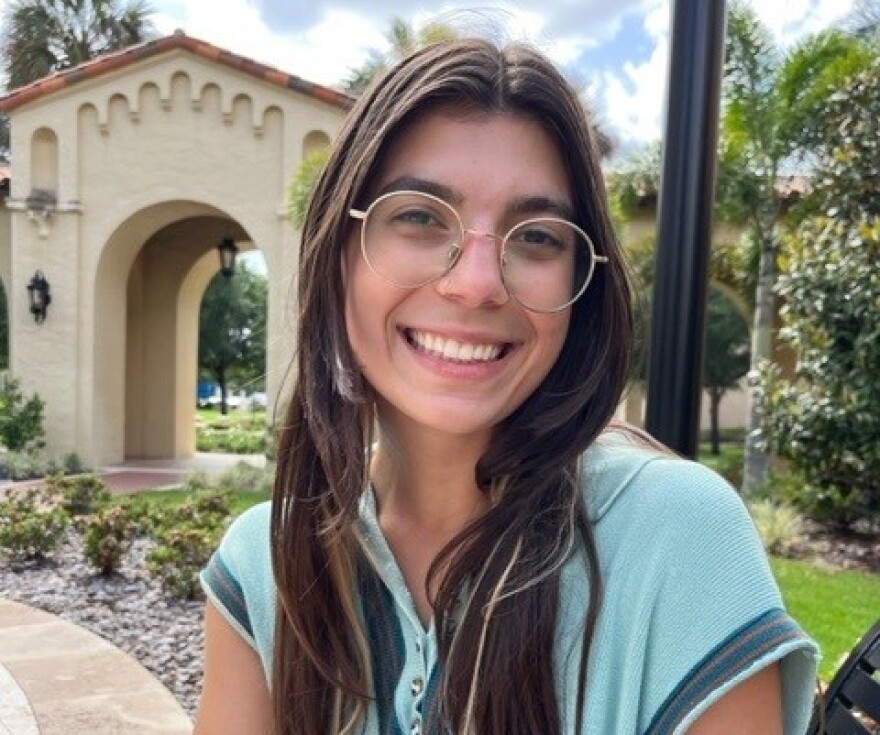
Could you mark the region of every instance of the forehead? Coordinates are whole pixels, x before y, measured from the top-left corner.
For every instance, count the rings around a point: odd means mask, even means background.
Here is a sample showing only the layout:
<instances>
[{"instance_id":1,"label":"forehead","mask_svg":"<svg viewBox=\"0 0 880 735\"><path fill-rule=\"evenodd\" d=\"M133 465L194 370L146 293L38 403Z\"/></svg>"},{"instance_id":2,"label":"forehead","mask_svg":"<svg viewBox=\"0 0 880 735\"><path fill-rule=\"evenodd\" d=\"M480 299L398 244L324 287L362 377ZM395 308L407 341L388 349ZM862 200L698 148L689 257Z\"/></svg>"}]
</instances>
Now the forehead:
<instances>
[{"instance_id":1,"label":"forehead","mask_svg":"<svg viewBox=\"0 0 880 735\"><path fill-rule=\"evenodd\" d=\"M409 177L437 182L454 190L461 199L473 200L530 196L549 196L562 201L571 202L570 184L563 153L556 139L534 117L514 112L475 112L453 107L443 107L420 114L397 134L387 146L381 166L371 188L374 195L397 179Z\"/></svg>"}]
</instances>

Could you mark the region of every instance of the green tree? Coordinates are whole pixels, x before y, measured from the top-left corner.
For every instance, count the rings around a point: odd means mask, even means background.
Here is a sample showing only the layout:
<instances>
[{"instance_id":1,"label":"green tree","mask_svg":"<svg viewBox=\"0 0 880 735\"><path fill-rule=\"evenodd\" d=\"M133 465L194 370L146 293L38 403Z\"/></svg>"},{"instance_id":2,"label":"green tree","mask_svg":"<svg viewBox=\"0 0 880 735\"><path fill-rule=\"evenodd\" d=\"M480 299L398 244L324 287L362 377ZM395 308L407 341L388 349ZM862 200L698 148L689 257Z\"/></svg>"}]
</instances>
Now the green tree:
<instances>
[{"instance_id":1,"label":"green tree","mask_svg":"<svg viewBox=\"0 0 880 735\"><path fill-rule=\"evenodd\" d=\"M238 263L234 276L228 278L218 273L210 283L203 298L200 313L199 366L202 371L216 381L221 391L221 412L226 415L228 392L232 381L253 382L261 380L265 373L267 283L265 277L255 273L242 263Z\"/></svg>"},{"instance_id":2,"label":"green tree","mask_svg":"<svg viewBox=\"0 0 880 735\"><path fill-rule=\"evenodd\" d=\"M306 156L295 173L288 188L287 197L287 215L297 230L301 229L303 224L310 201L320 175L327 161L329 154L329 148L322 148L311 153Z\"/></svg>"},{"instance_id":3,"label":"green tree","mask_svg":"<svg viewBox=\"0 0 880 735\"><path fill-rule=\"evenodd\" d=\"M718 195L720 217L744 224L758 252L751 353L752 367L772 356L777 251L781 233L779 226L783 211L778 185L783 165L804 156L817 139L816 132L822 124L828 88L852 71L866 67L875 52L855 38L833 30L805 40L786 56L753 10L738 2L733 4L729 13L722 101L723 105L719 160ZM760 411L754 395L750 390L750 406L746 444L743 490L747 493L766 476L770 456L759 447Z\"/></svg>"},{"instance_id":4,"label":"green tree","mask_svg":"<svg viewBox=\"0 0 880 735\"><path fill-rule=\"evenodd\" d=\"M3 31L0 40L0 52L7 89L16 89L55 72L71 68L105 53L119 50L147 39L155 33L150 17L153 10L144 0L13 0L5 8L2 19ZM8 151L8 119L4 117L0 126L0 149Z\"/></svg>"},{"instance_id":5,"label":"green tree","mask_svg":"<svg viewBox=\"0 0 880 735\"><path fill-rule=\"evenodd\" d=\"M880 336L880 66L879 60L872 68L856 76L829 97L823 140L818 156L812 200L815 214L804 219L792 236L784 239L777 293L783 298L781 338L796 354L795 378L787 380L770 360L761 361L756 390L763 416L761 435L766 446L789 460L806 482L802 499L811 512L845 524L864 517L877 519L880 506Z\"/></svg>"},{"instance_id":6,"label":"green tree","mask_svg":"<svg viewBox=\"0 0 880 735\"><path fill-rule=\"evenodd\" d=\"M708 298L706 321L706 339L703 368L703 385L709 396L710 430L711 452L716 455L720 453L720 423L719 418L721 401L729 390L737 389L739 380L745 376L749 369L749 338L748 327L743 318L729 299L716 290L712 290Z\"/></svg>"},{"instance_id":7,"label":"green tree","mask_svg":"<svg viewBox=\"0 0 880 735\"><path fill-rule=\"evenodd\" d=\"M459 34L452 26L437 22L433 22L417 28L410 22L395 16L391 22L391 26L385 37L389 44L388 51L382 52L374 49L370 51L367 59L358 67L354 68L343 82L343 90L354 96L358 96L367 88L374 78L398 61L422 47L438 42L456 38Z\"/></svg>"}]
</instances>

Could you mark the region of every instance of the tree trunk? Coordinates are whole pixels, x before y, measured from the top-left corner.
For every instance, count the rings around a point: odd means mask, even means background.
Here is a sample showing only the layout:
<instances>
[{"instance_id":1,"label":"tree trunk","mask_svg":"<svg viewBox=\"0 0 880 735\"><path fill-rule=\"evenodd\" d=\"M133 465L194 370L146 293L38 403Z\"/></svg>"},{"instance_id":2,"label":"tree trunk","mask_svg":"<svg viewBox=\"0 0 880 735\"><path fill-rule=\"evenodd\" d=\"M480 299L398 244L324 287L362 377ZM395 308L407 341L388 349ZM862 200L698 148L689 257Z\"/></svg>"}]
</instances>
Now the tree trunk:
<instances>
[{"instance_id":1,"label":"tree trunk","mask_svg":"<svg viewBox=\"0 0 880 735\"><path fill-rule=\"evenodd\" d=\"M750 367L753 372L763 359L772 359L773 339L773 324L775 313L775 296L773 291L776 273L776 246L775 235L772 226L764 229L764 235L760 240L761 246L756 296ZM755 399L755 389L748 387L748 422L745 443L742 494L747 497L766 476L769 468L769 455L757 447L761 422L760 411Z\"/></svg>"},{"instance_id":2,"label":"tree trunk","mask_svg":"<svg viewBox=\"0 0 880 735\"><path fill-rule=\"evenodd\" d=\"M720 423L719 419L720 407L720 403L723 397L725 391L716 387L709 387L708 389L710 400L710 431L711 453L716 456L720 454Z\"/></svg>"},{"instance_id":3,"label":"tree trunk","mask_svg":"<svg viewBox=\"0 0 880 735\"><path fill-rule=\"evenodd\" d=\"M225 378L225 372L221 370L218 374L218 382L221 392L221 414L225 416L228 414L228 406L227 402L228 392L227 382Z\"/></svg>"}]
</instances>

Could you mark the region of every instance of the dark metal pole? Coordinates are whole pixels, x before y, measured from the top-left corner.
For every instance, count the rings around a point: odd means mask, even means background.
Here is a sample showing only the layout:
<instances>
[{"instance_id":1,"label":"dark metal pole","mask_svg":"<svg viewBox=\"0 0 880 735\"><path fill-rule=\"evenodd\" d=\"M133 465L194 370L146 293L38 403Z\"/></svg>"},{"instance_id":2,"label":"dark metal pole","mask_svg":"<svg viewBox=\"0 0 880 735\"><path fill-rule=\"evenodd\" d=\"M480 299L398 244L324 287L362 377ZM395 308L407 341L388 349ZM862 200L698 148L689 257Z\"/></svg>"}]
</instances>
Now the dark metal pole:
<instances>
[{"instance_id":1,"label":"dark metal pole","mask_svg":"<svg viewBox=\"0 0 880 735\"><path fill-rule=\"evenodd\" d=\"M699 425L703 343L714 193L720 95L724 50L725 0L673 0L669 84L659 203L658 239L647 390L646 429L659 440L688 457L696 456Z\"/></svg>"}]
</instances>

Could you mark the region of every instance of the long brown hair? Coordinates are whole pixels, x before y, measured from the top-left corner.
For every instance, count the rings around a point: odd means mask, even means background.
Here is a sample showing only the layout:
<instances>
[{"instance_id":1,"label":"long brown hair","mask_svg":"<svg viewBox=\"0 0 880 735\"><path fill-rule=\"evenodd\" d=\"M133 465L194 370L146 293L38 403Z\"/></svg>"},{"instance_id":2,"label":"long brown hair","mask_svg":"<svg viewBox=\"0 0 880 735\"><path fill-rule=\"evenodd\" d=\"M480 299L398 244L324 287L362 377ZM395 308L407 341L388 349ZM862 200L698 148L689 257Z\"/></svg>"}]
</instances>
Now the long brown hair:
<instances>
[{"instance_id":1,"label":"long brown hair","mask_svg":"<svg viewBox=\"0 0 880 735\"><path fill-rule=\"evenodd\" d=\"M359 501L368 483L369 450L374 416L371 391L355 364L346 335L341 260L352 229L348 209L362 207L391 140L418 115L437 106L459 105L472 112L523 114L540 122L557 142L567 167L576 219L609 262L598 271L585 294L573 305L569 330L560 357L536 391L498 427L476 470L477 485L492 496L492 508L449 543L432 565L428 579L440 582L434 604L443 678L438 694L444 727L453 732L498 735L527 732L560 735L562 726L554 684L553 645L557 622L560 566L573 552L582 554L589 574L590 603L585 620L577 709L578 723L583 719L586 666L601 597L601 582L592 531L583 500L577 460L608 423L621 396L628 369L632 324L628 279L611 226L593 133L578 96L549 61L526 45L514 44L501 48L482 40L461 40L431 46L408 57L376 82L353 107L318 183L303 228L298 294L300 302L295 386L281 436L271 524L272 554L279 601L271 685L276 735L322 735L355 731L373 694L370 661L356 590L360 550L355 530ZM466 603L453 628L449 621L465 590Z\"/></svg>"}]
</instances>

